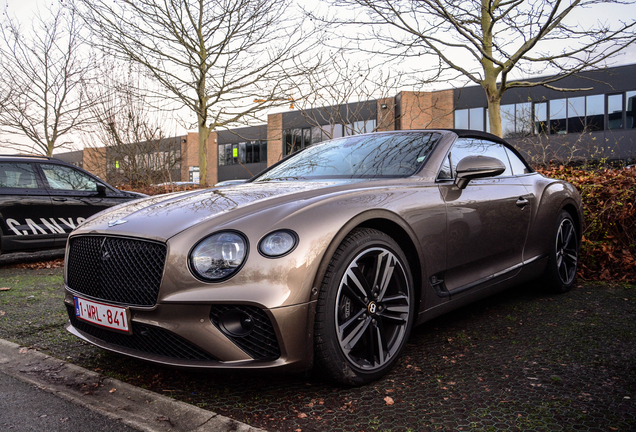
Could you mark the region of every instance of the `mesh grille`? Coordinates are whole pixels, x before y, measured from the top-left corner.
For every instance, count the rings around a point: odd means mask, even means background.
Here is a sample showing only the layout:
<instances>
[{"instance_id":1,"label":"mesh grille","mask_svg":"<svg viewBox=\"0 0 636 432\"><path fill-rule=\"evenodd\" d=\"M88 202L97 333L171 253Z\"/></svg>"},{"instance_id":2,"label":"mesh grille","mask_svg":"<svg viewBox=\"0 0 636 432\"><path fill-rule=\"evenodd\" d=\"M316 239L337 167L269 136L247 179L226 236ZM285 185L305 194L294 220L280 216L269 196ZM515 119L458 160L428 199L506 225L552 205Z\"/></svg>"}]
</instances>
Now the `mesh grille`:
<instances>
[{"instance_id":1,"label":"mesh grille","mask_svg":"<svg viewBox=\"0 0 636 432\"><path fill-rule=\"evenodd\" d=\"M280 357L280 351L276 336L271 322L265 312L257 307L241 305L214 305L211 309L210 316L212 323L239 347L255 360L274 360ZM220 318L225 312L235 310L240 311L249 315L254 323L254 328L252 332L245 336L234 336L224 332L219 323Z\"/></svg>"},{"instance_id":2,"label":"mesh grille","mask_svg":"<svg viewBox=\"0 0 636 432\"><path fill-rule=\"evenodd\" d=\"M80 236L71 239L68 260L68 286L73 290L93 298L119 304L139 306L153 306L157 300L166 254L166 245L158 243L123 238L100 236Z\"/></svg>"},{"instance_id":3,"label":"mesh grille","mask_svg":"<svg viewBox=\"0 0 636 432\"><path fill-rule=\"evenodd\" d=\"M100 328L84 322L76 317L74 307L66 305L71 324L77 329L106 343L122 347L142 353L147 353L172 359L195 361L212 361L216 359L181 337L164 329L132 322L132 334L124 334Z\"/></svg>"}]
</instances>

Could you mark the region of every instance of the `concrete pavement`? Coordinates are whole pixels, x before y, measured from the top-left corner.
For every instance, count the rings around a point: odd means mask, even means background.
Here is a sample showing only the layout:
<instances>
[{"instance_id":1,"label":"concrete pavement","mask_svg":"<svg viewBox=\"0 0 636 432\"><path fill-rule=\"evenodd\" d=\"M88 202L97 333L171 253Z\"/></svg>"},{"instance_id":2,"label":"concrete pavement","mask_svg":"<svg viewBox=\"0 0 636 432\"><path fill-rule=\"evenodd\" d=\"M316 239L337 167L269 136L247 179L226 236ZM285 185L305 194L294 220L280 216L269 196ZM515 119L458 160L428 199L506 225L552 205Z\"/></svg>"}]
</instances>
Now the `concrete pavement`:
<instances>
[{"instance_id":1,"label":"concrete pavement","mask_svg":"<svg viewBox=\"0 0 636 432\"><path fill-rule=\"evenodd\" d=\"M0 386L2 390L0 400L0 430L16 432L29 431L39 432L41 431L76 432L90 429L91 430L109 432L131 432L136 430L118 421L111 419L88 408L68 401L26 382L0 372Z\"/></svg>"},{"instance_id":2,"label":"concrete pavement","mask_svg":"<svg viewBox=\"0 0 636 432\"><path fill-rule=\"evenodd\" d=\"M246 432L257 432L261 430L214 413L116 380L4 340L0 339L0 385L2 389L0 407L0 429L20 431L40 430L61 431L103 430L108 431L127 431L138 430L152 432L166 431L221 432L229 431Z\"/></svg>"}]
</instances>

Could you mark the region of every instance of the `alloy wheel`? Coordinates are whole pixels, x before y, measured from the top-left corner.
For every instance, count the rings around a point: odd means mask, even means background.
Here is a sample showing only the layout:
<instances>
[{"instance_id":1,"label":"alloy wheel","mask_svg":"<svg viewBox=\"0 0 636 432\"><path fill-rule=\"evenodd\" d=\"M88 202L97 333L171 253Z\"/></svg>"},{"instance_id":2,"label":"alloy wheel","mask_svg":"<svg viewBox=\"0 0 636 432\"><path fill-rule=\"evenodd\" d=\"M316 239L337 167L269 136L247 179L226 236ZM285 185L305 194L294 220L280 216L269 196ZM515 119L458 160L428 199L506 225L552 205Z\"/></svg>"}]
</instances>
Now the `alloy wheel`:
<instances>
[{"instance_id":1,"label":"alloy wheel","mask_svg":"<svg viewBox=\"0 0 636 432\"><path fill-rule=\"evenodd\" d=\"M573 281L576 275L576 271L578 260L578 248L576 231L570 218L564 218L561 222L557 231L556 240L556 263L559 276L564 285L569 285Z\"/></svg>"},{"instance_id":2,"label":"alloy wheel","mask_svg":"<svg viewBox=\"0 0 636 432\"><path fill-rule=\"evenodd\" d=\"M409 316L411 303L410 292L404 267L394 253L384 247L373 247L363 251L351 261L341 280L336 298L336 332L341 349L351 365L366 371L373 371L381 368L393 359L399 351L403 341L408 332Z\"/></svg>"}]
</instances>

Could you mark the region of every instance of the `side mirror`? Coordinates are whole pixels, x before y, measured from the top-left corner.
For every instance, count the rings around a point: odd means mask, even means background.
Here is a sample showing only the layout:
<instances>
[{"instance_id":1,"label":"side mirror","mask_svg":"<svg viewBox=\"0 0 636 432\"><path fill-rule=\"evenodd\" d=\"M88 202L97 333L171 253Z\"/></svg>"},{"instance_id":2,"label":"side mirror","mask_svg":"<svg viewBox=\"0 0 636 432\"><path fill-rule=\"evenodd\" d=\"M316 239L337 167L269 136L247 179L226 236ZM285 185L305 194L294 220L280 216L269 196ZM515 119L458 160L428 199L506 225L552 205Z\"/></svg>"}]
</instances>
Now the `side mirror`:
<instances>
[{"instance_id":1,"label":"side mirror","mask_svg":"<svg viewBox=\"0 0 636 432\"><path fill-rule=\"evenodd\" d=\"M105 196L106 194L106 186L100 183L96 183L96 187L97 193L99 196Z\"/></svg>"},{"instance_id":2,"label":"side mirror","mask_svg":"<svg viewBox=\"0 0 636 432\"><path fill-rule=\"evenodd\" d=\"M467 156L459 161L456 168L456 176L455 185L460 189L465 189L470 180L480 178L497 176L503 173L507 167L498 159L492 157L482 156Z\"/></svg>"}]
</instances>

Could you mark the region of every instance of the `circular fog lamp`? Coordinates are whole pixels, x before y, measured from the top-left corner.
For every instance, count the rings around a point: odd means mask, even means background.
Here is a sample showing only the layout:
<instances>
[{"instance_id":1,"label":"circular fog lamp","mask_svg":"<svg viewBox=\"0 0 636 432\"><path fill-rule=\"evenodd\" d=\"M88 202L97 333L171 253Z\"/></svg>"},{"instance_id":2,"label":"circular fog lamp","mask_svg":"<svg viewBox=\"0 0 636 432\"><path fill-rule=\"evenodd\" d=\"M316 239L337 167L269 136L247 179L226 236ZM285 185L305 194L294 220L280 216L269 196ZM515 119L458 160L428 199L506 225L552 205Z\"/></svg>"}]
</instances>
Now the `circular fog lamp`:
<instances>
[{"instance_id":1,"label":"circular fog lamp","mask_svg":"<svg viewBox=\"0 0 636 432\"><path fill-rule=\"evenodd\" d=\"M290 253L295 247L297 243L297 236L294 232L287 230L283 230L279 231L276 231L269 234L262 239L259 245L259 250L265 257L279 257Z\"/></svg>"},{"instance_id":2,"label":"circular fog lamp","mask_svg":"<svg viewBox=\"0 0 636 432\"><path fill-rule=\"evenodd\" d=\"M220 281L226 279L239 270L244 261L247 254L247 243L243 236L234 232L219 232L208 237L199 242L192 251L190 255L190 267L196 277L209 281Z\"/></svg>"}]
</instances>

